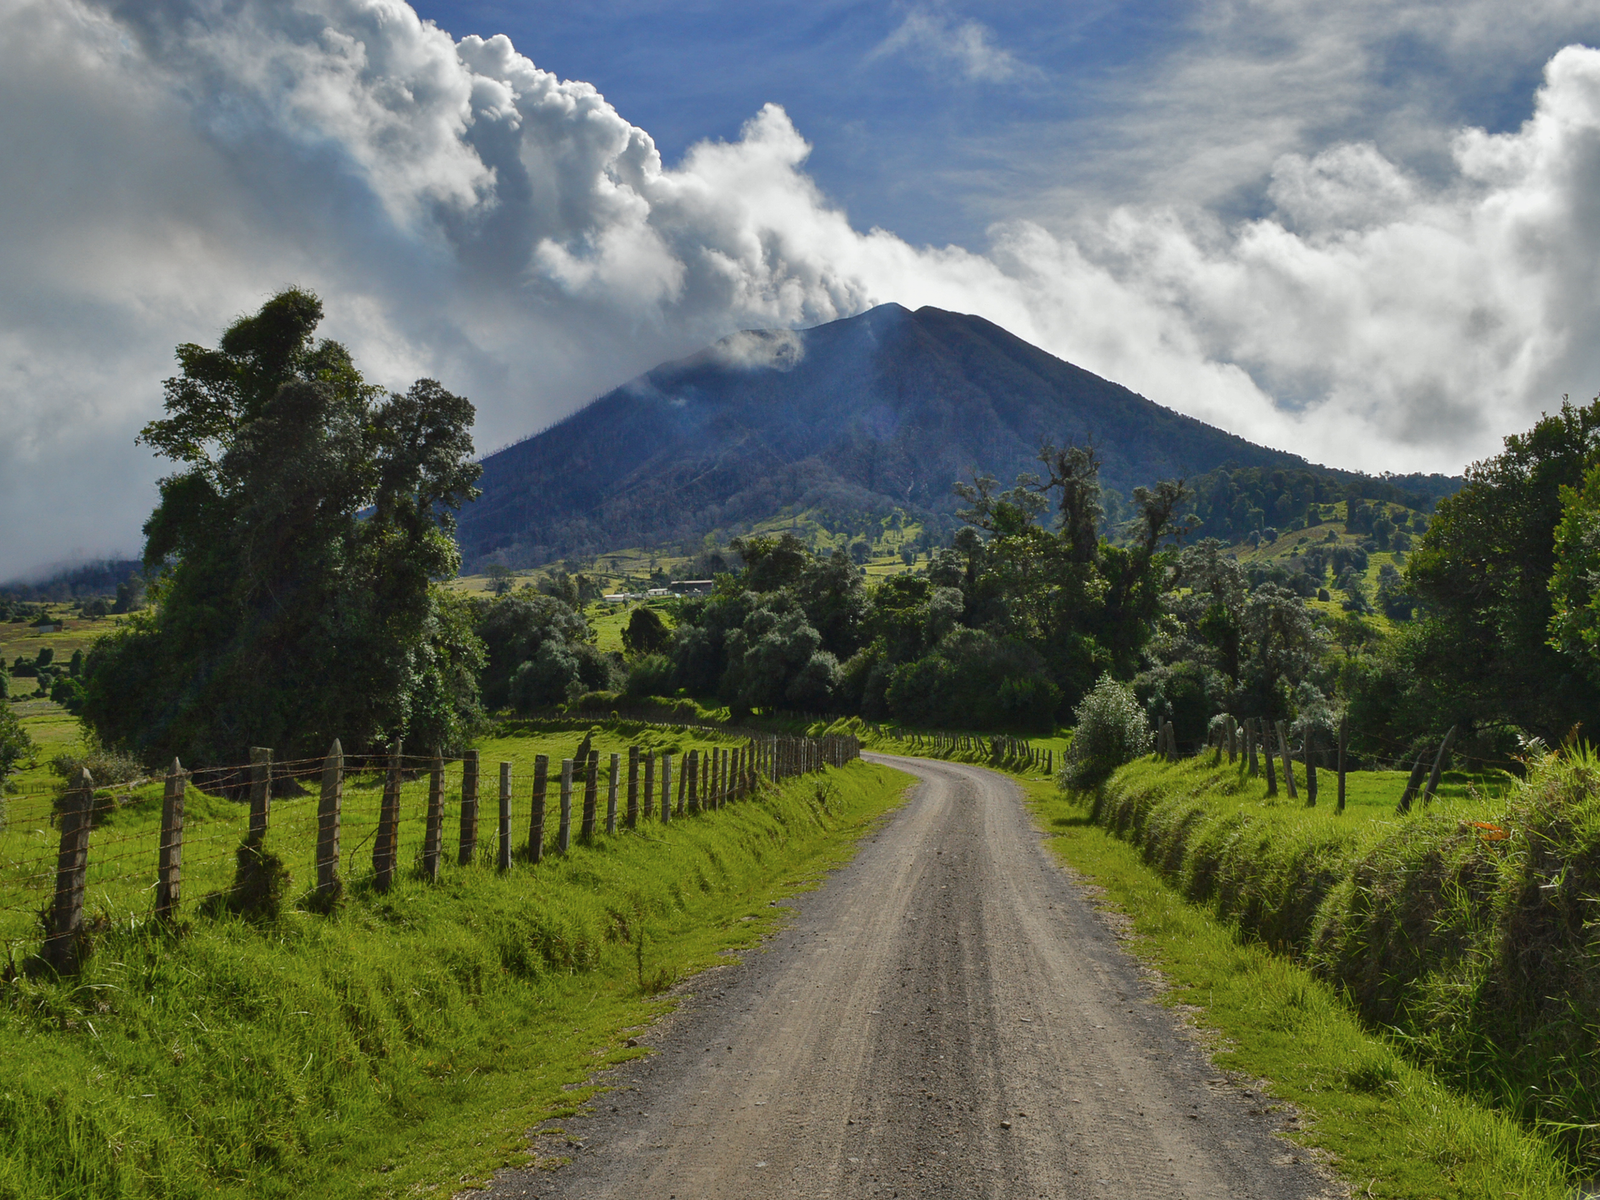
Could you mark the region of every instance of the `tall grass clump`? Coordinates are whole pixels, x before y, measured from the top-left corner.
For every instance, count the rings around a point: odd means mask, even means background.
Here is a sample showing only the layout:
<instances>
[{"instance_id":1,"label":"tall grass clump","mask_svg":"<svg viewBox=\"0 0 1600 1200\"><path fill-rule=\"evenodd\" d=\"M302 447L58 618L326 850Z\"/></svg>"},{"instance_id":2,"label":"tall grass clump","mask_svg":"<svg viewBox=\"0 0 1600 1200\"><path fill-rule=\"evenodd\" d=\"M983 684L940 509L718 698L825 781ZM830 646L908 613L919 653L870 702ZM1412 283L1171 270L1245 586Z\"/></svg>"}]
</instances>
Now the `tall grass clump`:
<instances>
[{"instance_id":1,"label":"tall grass clump","mask_svg":"<svg viewBox=\"0 0 1600 1200\"><path fill-rule=\"evenodd\" d=\"M1114 770L1148 752L1153 739L1146 716L1131 689L1108 674L1103 675L1074 711L1075 725L1072 739L1063 756L1062 779L1065 786L1076 789L1091 789L1104 782Z\"/></svg>"},{"instance_id":2,"label":"tall grass clump","mask_svg":"<svg viewBox=\"0 0 1600 1200\"><path fill-rule=\"evenodd\" d=\"M1381 788L1353 774L1353 803L1345 815L1264 797L1261 785L1236 768L1194 760L1173 766L1144 760L1121 768L1095 796L1095 820L1130 843L1187 898L1234 922L1240 934L1294 957L1345 995L1367 1021L1390 1031L1445 1079L1556 1138L1583 1170L1600 1169L1600 874L1600 763L1588 747L1574 746L1529 761L1526 779L1489 798L1460 775L1451 795L1423 811L1399 818L1391 811L1399 774L1385 772Z\"/></svg>"}]
</instances>

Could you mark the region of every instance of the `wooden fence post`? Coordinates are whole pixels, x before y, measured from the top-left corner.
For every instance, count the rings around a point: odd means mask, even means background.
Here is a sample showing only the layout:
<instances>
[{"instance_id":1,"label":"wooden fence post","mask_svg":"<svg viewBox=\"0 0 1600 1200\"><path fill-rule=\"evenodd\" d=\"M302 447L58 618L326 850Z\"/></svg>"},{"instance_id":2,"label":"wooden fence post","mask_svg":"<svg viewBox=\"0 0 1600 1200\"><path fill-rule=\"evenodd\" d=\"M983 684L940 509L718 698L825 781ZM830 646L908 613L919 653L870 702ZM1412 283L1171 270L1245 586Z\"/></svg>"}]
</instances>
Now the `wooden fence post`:
<instances>
[{"instance_id":1,"label":"wooden fence post","mask_svg":"<svg viewBox=\"0 0 1600 1200\"><path fill-rule=\"evenodd\" d=\"M641 753L643 769L641 818L648 820L654 815L656 794L654 786L655 753Z\"/></svg>"},{"instance_id":2,"label":"wooden fence post","mask_svg":"<svg viewBox=\"0 0 1600 1200\"><path fill-rule=\"evenodd\" d=\"M572 786L575 760L568 758L562 760L559 801L560 807L558 833L558 850L565 855L570 849L571 833Z\"/></svg>"},{"instance_id":3,"label":"wooden fence post","mask_svg":"<svg viewBox=\"0 0 1600 1200\"><path fill-rule=\"evenodd\" d=\"M59 850L55 892L48 937L43 948L43 957L60 974L72 974L78 970L78 938L81 928L93 799L92 776L81 767L64 799L60 819L61 838Z\"/></svg>"},{"instance_id":4,"label":"wooden fence post","mask_svg":"<svg viewBox=\"0 0 1600 1200\"><path fill-rule=\"evenodd\" d=\"M1271 731L1272 727L1270 722L1265 718L1260 718L1260 726L1262 733L1262 745L1267 781L1267 789L1266 794L1268 798L1276 797L1278 793L1277 776L1275 766L1275 752L1272 744Z\"/></svg>"},{"instance_id":5,"label":"wooden fence post","mask_svg":"<svg viewBox=\"0 0 1600 1200\"><path fill-rule=\"evenodd\" d=\"M533 788L531 802L528 856L531 863L536 865L542 861L544 843L546 839L546 823L549 757L545 755L537 755L535 759Z\"/></svg>"},{"instance_id":6,"label":"wooden fence post","mask_svg":"<svg viewBox=\"0 0 1600 1200\"><path fill-rule=\"evenodd\" d=\"M696 757L696 751L691 750L680 756L680 765L675 815L680 817L685 815L685 793L689 776Z\"/></svg>"},{"instance_id":7,"label":"wooden fence post","mask_svg":"<svg viewBox=\"0 0 1600 1200\"><path fill-rule=\"evenodd\" d=\"M1341 717L1338 738L1337 763L1338 781L1337 812L1342 814L1345 810L1346 796L1346 764L1347 738L1347 721L1346 717Z\"/></svg>"},{"instance_id":8,"label":"wooden fence post","mask_svg":"<svg viewBox=\"0 0 1600 1200\"><path fill-rule=\"evenodd\" d=\"M590 750L578 767L584 772L584 793L580 834L580 840L585 844L591 842L596 832L598 796L598 751Z\"/></svg>"},{"instance_id":9,"label":"wooden fence post","mask_svg":"<svg viewBox=\"0 0 1600 1200\"><path fill-rule=\"evenodd\" d=\"M1292 759L1284 722L1279 721L1275 724L1281 754L1287 794L1290 799L1298 799L1298 792L1292 769Z\"/></svg>"},{"instance_id":10,"label":"wooden fence post","mask_svg":"<svg viewBox=\"0 0 1600 1200\"><path fill-rule=\"evenodd\" d=\"M1442 742L1430 773L1423 797L1424 807L1430 804L1440 779L1443 767L1456 734L1456 726L1451 726Z\"/></svg>"},{"instance_id":11,"label":"wooden fence post","mask_svg":"<svg viewBox=\"0 0 1600 1200\"><path fill-rule=\"evenodd\" d=\"M437 746L430 767L430 772L422 866L424 877L431 881L438 881L442 848L443 800L443 773L442 750Z\"/></svg>"},{"instance_id":12,"label":"wooden fence post","mask_svg":"<svg viewBox=\"0 0 1600 1200\"><path fill-rule=\"evenodd\" d=\"M176 756L170 766L165 786L158 857L158 881L155 909L156 918L168 922L175 918L181 901L182 849L187 776Z\"/></svg>"},{"instance_id":13,"label":"wooden fence post","mask_svg":"<svg viewBox=\"0 0 1600 1200\"><path fill-rule=\"evenodd\" d=\"M613 752L610 756L610 767L608 785L606 832L613 835L616 831L618 810L620 765L620 754Z\"/></svg>"},{"instance_id":14,"label":"wooden fence post","mask_svg":"<svg viewBox=\"0 0 1600 1200\"><path fill-rule=\"evenodd\" d=\"M342 809L343 765L342 745L337 737L331 745L324 761L318 811L318 836L316 861L317 879L316 891L318 896L329 903L337 897L341 888L339 872Z\"/></svg>"},{"instance_id":15,"label":"wooden fence post","mask_svg":"<svg viewBox=\"0 0 1600 1200\"><path fill-rule=\"evenodd\" d=\"M1314 728L1308 723L1305 728L1303 753L1306 775L1306 804L1307 808L1316 806L1318 793L1318 783L1315 761L1316 745Z\"/></svg>"},{"instance_id":16,"label":"wooden fence post","mask_svg":"<svg viewBox=\"0 0 1600 1200\"><path fill-rule=\"evenodd\" d=\"M1396 808L1396 815L1404 815L1410 811L1412 801L1422 783L1426 767L1425 750L1418 754L1409 777Z\"/></svg>"},{"instance_id":17,"label":"wooden fence post","mask_svg":"<svg viewBox=\"0 0 1600 1200\"><path fill-rule=\"evenodd\" d=\"M668 823L672 817L671 784L671 756L669 752L663 752L661 758L661 819L664 824Z\"/></svg>"},{"instance_id":18,"label":"wooden fence post","mask_svg":"<svg viewBox=\"0 0 1600 1200\"><path fill-rule=\"evenodd\" d=\"M251 766L250 807L247 840L250 845L260 847L268 829L270 808L272 752L271 748L253 747L249 750Z\"/></svg>"},{"instance_id":19,"label":"wooden fence post","mask_svg":"<svg viewBox=\"0 0 1600 1200\"><path fill-rule=\"evenodd\" d=\"M464 753L462 771L460 836L457 865L470 866L476 857L478 825L478 792L480 757L479 750L469 750Z\"/></svg>"},{"instance_id":20,"label":"wooden fence post","mask_svg":"<svg viewBox=\"0 0 1600 1200\"><path fill-rule=\"evenodd\" d=\"M687 814L694 814L699 811L700 771L700 753L698 749L691 749L686 755L683 767L683 790L686 791ZM682 802L680 802L680 811L684 811Z\"/></svg>"},{"instance_id":21,"label":"wooden fence post","mask_svg":"<svg viewBox=\"0 0 1600 1200\"><path fill-rule=\"evenodd\" d=\"M374 888L383 893L391 887L397 858L401 779L402 743L398 738L390 747L389 763L380 808L379 823L373 850Z\"/></svg>"},{"instance_id":22,"label":"wooden fence post","mask_svg":"<svg viewBox=\"0 0 1600 1200\"><path fill-rule=\"evenodd\" d=\"M502 761L499 769L500 785L499 790L497 868L501 871L509 870L511 862L512 816L512 762Z\"/></svg>"},{"instance_id":23,"label":"wooden fence post","mask_svg":"<svg viewBox=\"0 0 1600 1200\"><path fill-rule=\"evenodd\" d=\"M628 795L625 822L626 828L633 829L637 827L639 815L640 761L640 750L637 744L629 747Z\"/></svg>"}]
</instances>

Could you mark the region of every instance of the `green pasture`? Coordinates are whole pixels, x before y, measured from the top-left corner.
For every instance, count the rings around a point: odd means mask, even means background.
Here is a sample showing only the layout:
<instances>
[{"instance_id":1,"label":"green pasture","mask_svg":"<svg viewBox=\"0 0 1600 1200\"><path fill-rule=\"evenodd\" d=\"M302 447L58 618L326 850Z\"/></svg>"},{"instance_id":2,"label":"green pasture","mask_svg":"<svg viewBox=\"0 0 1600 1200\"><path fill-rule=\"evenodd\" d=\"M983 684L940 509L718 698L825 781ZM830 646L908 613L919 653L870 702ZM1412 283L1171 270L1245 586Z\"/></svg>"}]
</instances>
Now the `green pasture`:
<instances>
[{"instance_id":1,"label":"green pasture","mask_svg":"<svg viewBox=\"0 0 1600 1200\"><path fill-rule=\"evenodd\" d=\"M619 753L619 826L626 811L628 747L637 745L646 753L674 755L674 802L684 753L691 749L731 748L744 740L703 730L681 731L641 725L593 726L591 730L535 733L480 741L478 865L489 869L496 862L500 763L511 763L513 844L519 856L528 856L535 757L550 758L545 824L545 850L554 850L558 827L561 759L572 757L587 731L601 757L598 785L598 824L604 826L610 753ZM91 921L121 925L146 920L152 908L164 783L153 780L135 786L100 789L91 836L85 910ZM37 914L52 896L59 835L50 818L61 783L38 765L21 775L18 792L6 800L6 820L0 827L0 939L15 959L32 950L41 934ZM183 862L185 899L192 905L233 886L236 849L246 833L248 804L208 794L193 784L187 789ZM321 759L276 764L275 775L294 778L306 794L273 797L265 849L281 858L289 872L290 895L302 897L314 885ZM385 774L382 761L348 758L341 813L341 874L348 887L368 887L373 874L372 855ZM400 861L403 868L419 864L424 837L429 783L426 758L408 757L401 794ZM444 770L444 857L455 863L460 845L461 762L449 761ZM39 757L76 748L76 721L63 712L27 718L30 733L46 748ZM577 837L583 794L581 778L573 784L573 838Z\"/></svg>"},{"instance_id":2,"label":"green pasture","mask_svg":"<svg viewBox=\"0 0 1600 1200\"><path fill-rule=\"evenodd\" d=\"M905 793L904 775L860 763L764 788L759 798L663 825L656 819L531 865L520 856L509 871L455 864L457 807L447 801L445 864L436 884L405 868L388 894L370 888L370 842L362 844L378 781L353 775L346 794L346 899L331 916L290 906L278 920L258 923L198 905L202 891L227 877L186 854L186 903L175 930L150 920L157 790L152 784L101 817L90 850L116 848L131 876L91 868L90 953L75 980L10 972L0 983L0 1054L9 1066L0 1094L0 1197L395 1197L460 1191L502 1165L534 1163L530 1127L588 1102L602 1067L645 1053L627 1040L672 1003L668 989L733 949L751 945L783 915L782 898L819 880ZM534 755L571 756L582 731L494 739L483 744L485 855L493 845L499 760L512 762L518 847L525 842ZM310 880L308 798L276 799L267 847L287 858L298 895ZM231 848L243 834L243 805L189 793L197 845ZM602 759L632 742L679 753L715 740L626 727L596 732ZM420 846L421 779L406 783L400 860L409 869Z\"/></svg>"}]
</instances>

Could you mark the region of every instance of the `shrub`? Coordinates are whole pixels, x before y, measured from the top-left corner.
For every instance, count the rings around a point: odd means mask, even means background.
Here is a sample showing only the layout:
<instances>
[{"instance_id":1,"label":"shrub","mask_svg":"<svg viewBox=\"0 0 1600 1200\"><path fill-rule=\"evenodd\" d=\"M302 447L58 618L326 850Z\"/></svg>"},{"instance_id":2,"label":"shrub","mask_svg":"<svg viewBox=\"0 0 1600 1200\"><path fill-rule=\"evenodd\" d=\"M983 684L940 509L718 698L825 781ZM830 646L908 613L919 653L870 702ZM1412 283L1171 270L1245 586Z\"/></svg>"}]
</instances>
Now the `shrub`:
<instances>
[{"instance_id":1,"label":"shrub","mask_svg":"<svg viewBox=\"0 0 1600 1200\"><path fill-rule=\"evenodd\" d=\"M661 654L650 653L636 659L630 666L625 690L628 697L638 697L671 695L674 690L674 665L671 659Z\"/></svg>"},{"instance_id":2,"label":"shrub","mask_svg":"<svg viewBox=\"0 0 1600 1200\"><path fill-rule=\"evenodd\" d=\"M1072 739L1064 755L1060 782L1067 788L1090 789L1104 783L1116 768L1148 752L1153 740L1146 718L1131 688L1105 674L1074 711L1075 725Z\"/></svg>"},{"instance_id":3,"label":"shrub","mask_svg":"<svg viewBox=\"0 0 1600 1200\"><path fill-rule=\"evenodd\" d=\"M73 780L80 768L88 770L95 784L102 785L127 783L145 777L146 771L138 760L118 751L101 746L91 738L86 748L81 752L56 754L50 761L49 770L63 780Z\"/></svg>"},{"instance_id":4,"label":"shrub","mask_svg":"<svg viewBox=\"0 0 1600 1200\"><path fill-rule=\"evenodd\" d=\"M32 754L35 747L33 741L9 706L0 706L0 778L7 774L17 761Z\"/></svg>"}]
</instances>

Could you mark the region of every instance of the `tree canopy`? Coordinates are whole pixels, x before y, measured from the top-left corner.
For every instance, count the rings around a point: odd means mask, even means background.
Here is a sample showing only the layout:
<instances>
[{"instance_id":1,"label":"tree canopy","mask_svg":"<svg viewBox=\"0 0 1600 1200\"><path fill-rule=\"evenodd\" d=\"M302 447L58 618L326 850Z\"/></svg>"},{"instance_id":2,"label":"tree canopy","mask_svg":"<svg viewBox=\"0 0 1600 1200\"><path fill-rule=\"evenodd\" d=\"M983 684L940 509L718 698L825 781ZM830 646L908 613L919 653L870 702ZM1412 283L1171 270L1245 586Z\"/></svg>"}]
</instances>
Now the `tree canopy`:
<instances>
[{"instance_id":1,"label":"tree canopy","mask_svg":"<svg viewBox=\"0 0 1600 1200\"><path fill-rule=\"evenodd\" d=\"M86 665L85 717L105 741L124 744L147 759L176 755L195 761L241 761L251 744L272 746L282 753L318 753L337 736L352 751L399 737L430 745L455 741L474 704L482 651L464 607L432 582L457 571L453 513L474 497L478 466L470 461L473 406L432 380L419 380L401 395L366 383L342 344L314 337L323 306L311 292L289 288L228 327L215 350L191 344L177 348L181 373L165 382L165 417L147 424L139 439L180 468L160 481L160 500L145 526L144 565L155 607L97 645Z\"/></svg>"}]
</instances>

